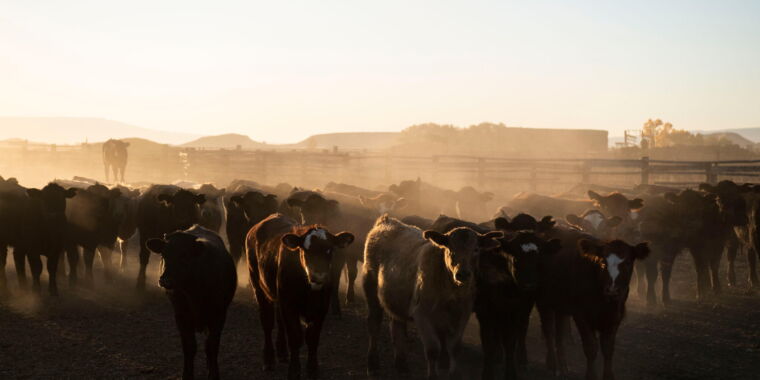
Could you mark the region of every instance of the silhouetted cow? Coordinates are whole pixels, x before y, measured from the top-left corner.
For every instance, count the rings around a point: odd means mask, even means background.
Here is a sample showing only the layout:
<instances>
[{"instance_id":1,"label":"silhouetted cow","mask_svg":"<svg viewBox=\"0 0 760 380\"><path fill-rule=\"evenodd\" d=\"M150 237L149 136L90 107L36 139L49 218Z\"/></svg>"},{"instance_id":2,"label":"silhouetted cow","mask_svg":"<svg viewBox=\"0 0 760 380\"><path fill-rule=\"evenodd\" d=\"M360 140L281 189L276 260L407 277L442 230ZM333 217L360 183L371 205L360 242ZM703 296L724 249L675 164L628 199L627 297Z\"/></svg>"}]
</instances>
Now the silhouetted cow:
<instances>
[{"instance_id":1,"label":"silhouetted cow","mask_svg":"<svg viewBox=\"0 0 760 380\"><path fill-rule=\"evenodd\" d=\"M337 264L334 259L334 250L347 247L355 239L351 233L343 232L333 235L320 225L300 225L294 220L282 214L273 214L252 228L246 237L246 248L251 282L259 307L261 321L265 336L264 349L265 369L273 369L275 352L272 340L272 333L277 315L279 319L277 350L280 358L286 361L288 348L290 352L288 379L299 379L301 368L299 355L304 336L308 347L307 374L310 379L318 377L318 367L317 352L321 330L330 302L335 271L332 267ZM305 324L305 333L301 325Z\"/></svg>"},{"instance_id":2,"label":"silhouetted cow","mask_svg":"<svg viewBox=\"0 0 760 380\"><path fill-rule=\"evenodd\" d=\"M277 212L278 208L277 197L272 194L268 194L256 188L243 184L239 184L230 190L225 197L225 205L227 212L226 231L231 253L236 263L241 259L244 248L245 238L247 233L252 227L270 215Z\"/></svg>"},{"instance_id":3,"label":"silhouetted cow","mask_svg":"<svg viewBox=\"0 0 760 380\"><path fill-rule=\"evenodd\" d=\"M120 265L121 270L125 270L127 265L128 243L137 230L137 215L140 196L140 190L126 187L121 185L114 187L120 190L122 195L116 202L115 207L121 210L120 213L122 217L117 230L117 240L121 254Z\"/></svg>"},{"instance_id":4,"label":"silhouetted cow","mask_svg":"<svg viewBox=\"0 0 760 380\"><path fill-rule=\"evenodd\" d=\"M109 139L102 145L103 160L105 171L106 182L109 182L109 169L113 170L114 181L118 182L119 181L124 182L124 174L128 159L127 147L131 144L119 140Z\"/></svg>"},{"instance_id":5,"label":"silhouetted cow","mask_svg":"<svg viewBox=\"0 0 760 380\"><path fill-rule=\"evenodd\" d=\"M365 250L363 286L369 312L368 321L369 338L368 371L371 375L379 369L379 362L377 342L384 310L390 317L396 369L402 372L408 371L405 342L406 323L413 319L424 345L429 378L437 378L439 363L449 362L449 370L452 376L458 375L457 355L461 346L462 334L472 312L476 294L476 281L479 265L478 259L481 251L497 249L500 244L496 239L504 237L500 231L481 234L467 227L456 228L444 234L430 230L423 232L418 228L404 224L396 219L384 215L378 219L368 236Z\"/></svg>"},{"instance_id":6,"label":"silhouetted cow","mask_svg":"<svg viewBox=\"0 0 760 380\"><path fill-rule=\"evenodd\" d=\"M548 266L545 286L537 303L547 347L547 366L556 372L566 376L568 371L563 339L567 336L567 318L572 317L581 336L587 361L586 368L586 379L596 379L595 361L600 344L603 356L603 379L609 380L614 378L612 363L616 335L620 324L625 314L625 305L635 261L645 259L649 253L649 248L646 242L633 246L619 240L605 242L590 238L583 238L581 232L565 231L563 238L563 249L553 258ZM577 239L577 248L564 244Z\"/></svg>"},{"instance_id":7,"label":"silhouetted cow","mask_svg":"<svg viewBox=\"0 0 760 380\"><path fill-rule=\"evenodd\" d=\"M205 196L201 194L196 194L173 185L153 185L141 196L138 206L138 227L140 242L140 268L137 281L137 289L144 289L145 283L145 273L151 255L145 243L152 238L160 238L165 234L180 230L184 230L200 221L200 207L205 201Z\"/></svg>"},{"instance_id":8,"label":"silhouetted cow","mask_svg":"<svg viewBox=\"0 0 760 380\"><path fill-rule=\"evenodd\" d=\"M161 255L163 262L159 285L164 288L173 306L176 324L180 333L184 358L183 379L194 379L194 358L196 351L195 332L203 332L207 334L205 349L209 379L219 379L218 355L221 333L225 323L227 310L234 296L237 285L237 276L234 263L223 242L216 233L197 225L186 230L169 233L163 238L150 238L146 244L150 250Z\"/></svg>"}]
</instances>

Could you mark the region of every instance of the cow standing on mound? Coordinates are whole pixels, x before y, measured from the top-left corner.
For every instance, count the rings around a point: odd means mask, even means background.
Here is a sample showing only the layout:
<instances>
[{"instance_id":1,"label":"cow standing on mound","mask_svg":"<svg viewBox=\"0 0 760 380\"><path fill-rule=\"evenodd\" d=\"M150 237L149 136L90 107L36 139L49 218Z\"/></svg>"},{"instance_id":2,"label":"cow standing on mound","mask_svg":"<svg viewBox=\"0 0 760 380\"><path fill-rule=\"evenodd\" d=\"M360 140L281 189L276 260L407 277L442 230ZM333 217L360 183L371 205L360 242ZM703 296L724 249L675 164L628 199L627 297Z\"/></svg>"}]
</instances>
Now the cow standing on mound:
<instances>
[{"instance_id":1,"label":"cow standing on mound","mask_svg":"<svg viewBox=\"0 0 760 380\"><path fill-rule=\"evenodd\" d=\"M113 170L114 181L124 183L124 174L128 159L127 147L131 144L120 140L110 139L104 143L102 148L105 171L106 182L109 182L109 169Z\"/></svg>"},{"instance_id":2,"label":"cow standing on mound","mask_svg":"<svg viewBox=\"0 0 760 380\"><path fill-rule=\"evenodd\" d=\"M137 289L144 289L145 285L146 269L151 255L145 242L152 238L159 238L166 234L179 230L184 230L200 222L200 207L205 201L205 196L201 194L196 194L172 185L153 185L141 196L138 206L138 227L140 243L140 268L137 281Z\"/></svg>"},{"instance_id":3,"label":"cow standing on mound","mask_svg":"<svg viewBox=\"0 0 760 380\"><path fill-rule=\"evenodd\" d=\"M299 379L301 370L299 354L304 337L308 348L307 373L309 378L317 378L319 373L317 355L320 335L332 294L332 283L336 280L332 266L343 264L335 261L334 251L344 248L353 242L354 236L347 231L333 235L320 225L305 226L282 214L273 214L252 228L246 237L246 249L251 283L258 303L261 321L265 336L263 356L265 369L272 370L274 366L274 347L271 339L276 316L278 320L277 352L280 359L284 362L289 360L288 379Z\"/></svg>"},{"instance_id":4,"label":"cow standing on mound","mask_svg":"<svg viewBox=\"0 0 760 380\"><path fill-rule=\"evenodd\" d=\"M147 241L147 245L150 250L161 255L163 262L159 285L165 289L174 309L176 325L180 333L184 358L184 366L182 378L186 380L194 378L194 358L196 351L195 332L207 332L205 345L209 379L219 379L218 355L221 335L225 322L228 308L234 296L237 285L237 276L234 263L221 238L213 232L200 226L196 225L187 230L174 232L161 239L154 238Z\"/></svg>"},{"instance_id":5,"label":"cow standing on mound","mask_svg":"<svg viewBox=\"0 0 760 380\"><path fill-rule=\"evenodd\" d=\"M409 371L406 356L406 323L413 319L424 345L429 379L437 378L439 364L448 362L450 375L455 377L459 375L457 357L465 327L473 310L476 292L475 278L478 274L478 258L481 251L496 249L501 245L496 239L504 237L500 231L481 234L467 227L456 228L444 234L429 230L424 232L385 215L378 219L368 235L365 251L363 285L369 313L368 317L369 345L367 364L369 375L374 374L379 368L379 362L377 342L384 311L391 317L391 331L395 354L395 367L400 373Z\"/></svg>"}]
</instances>

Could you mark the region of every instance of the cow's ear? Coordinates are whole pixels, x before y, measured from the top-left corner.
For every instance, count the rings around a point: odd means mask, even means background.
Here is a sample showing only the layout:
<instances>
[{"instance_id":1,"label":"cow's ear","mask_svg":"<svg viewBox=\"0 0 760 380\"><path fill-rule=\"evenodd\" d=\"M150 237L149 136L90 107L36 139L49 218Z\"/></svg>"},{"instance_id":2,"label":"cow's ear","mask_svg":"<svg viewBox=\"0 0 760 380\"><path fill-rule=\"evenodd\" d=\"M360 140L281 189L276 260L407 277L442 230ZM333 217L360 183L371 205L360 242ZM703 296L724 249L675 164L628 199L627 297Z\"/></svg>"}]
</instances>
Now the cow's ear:
<instances>
[{"instance_id":1,"label":"cow's ear","mask_svg":"<svg viewBox=\"0 0 760 380\"><path fill-rule=\"evenodd\" d=\"M168 204L171 204L173 200L173 195L164 193L157 195L157 199L162 202L164 202Z\"/></svg>"},{"instance_id":2,"label":"cow's ear","mask_svg":"<svg viewBox=\"0 0 760 380\"><path fill-rule=\"evenodd\" d=\"M147 248L151 251L158 254L162 254L166 245L166 241L162 239L154 238L147 240L146 245Z\"/></svg>"},{"instance_id":3,"label":"cow's ear","mask_svg":"<svg viewBox=\"0 0 760 380\"><path fill-rule=\"evenodd\" d=\"M611 228L614 228L618 226L622 223L622 218L621 218L617 216L615 216L608 218L606 221L607 226Z\"/></svg>"},{"instance_id":4,"label":"cow's ear","mask_svg":"<svg viewBox=\"0 0 760 380\"><path fill-rule=\"evenodd\" d=\"M644 203L643 199L639 198L635 198L637 199L629 200L628 202L628 206L629 210L637 210L643 207Z\"/></svg>"},{"instance_id":5,"label":"cow's ear","mask_svg":"<svg viewBox=\"0 0 760 380\"><path fill-rule=\"evenodd\" d=\"M554 225L557 223L553 220L553 216L544 216L537 224L537 231L540 232L544 232L549 230L554 227Z\"/></svg>"},{"instance_id":6,"label":"cow's ear","mask_svg":"<svg viewBox=\"0 0 760 380\"><path fill-rule=\"evenodd\" d=\"M647 242L642 242L644 243L640 243L633 247L633 252L635 259L639 260L643 260L647 258L650 252L650 250L649 246Z\"/></svg>"},{"instance_id":7,"label":"cow's ear","mask_svg":"<svg viewBox=\"0 0 760 380\"><path fill-rule=\"evenodd\" d=\"M589 199L596 201L600 203L602 202L604 198L599 194L592 190L589 190L587 193Z\"/></svg>"},{"instance_id":8,"label":"cow's ear","mask_svg":"<svg viewBox=\"0 0 760 380\"><path fill-rule=\"evenodd\" d=\"M41 198L42 193L41 190L35 188L31 188L26 190L27 194L30 198Z\"/></svg>"},{"instance_id":9,"label":"cow's ear","mask_svg":"<svg viewBox=\"0 0 760 380\"><path fill-rule=\"evenodd\" d=\"M549 255L553 255L560 251L562 247L561 240L559 239L550 239L544 246L542 250L541 249L542 254Z\"/></svg>"},{"instance_id":10,"label":"cow's ear","mask_svg":"<svg viewBox=\"0 0 760 380\"><path fill-rule=\"evenodd\" d=\"M203 194L198 194L196 195L195 196L195 203L201 205L206 202L206 196Z\"/></svg>"},{"instance_id":11,"label":"cow's ear","mask_svg":"<svg viewBox=\"0 0 760 380\"><path fill-rule=\"evenodd\" d=\"M351 244L354 240L355 238L353 234L349 232L342 232L334 236L335 247L340 248L344 248Z\"/></svg>"},{"instance_id":12,"label":"cow's ear","mask_svg":"<svg viewBox=\"0 0 760 380\"><path fill-rule=\"evenodd\" d=\"M677 199L677 195L675 193L671 192L668 192L664 194L664 199L671 203L676 203Z\"/></svg>"},{"instance_id":13,"label":"cow's ear","mask_svg":"<svg viewBox=\"0 0 760 380\"><path fill-rule=\"evenodd\" d=\"M75 188L70 188L64 191L64 197L67 198L71 198L75 197L77 193L77 189Z\"/></svg>"},{"instance_id":14,"label":"cow's ear","mask_svg":"<svg viewBox=\"0 0 760 380\"><path fill-rule=\"evenodd\" d=\"M566 215L565 220L570 224L576 227L581 228L583 223L582 222L581 218L574 214L570 214Z\"/></svg>"},{"instance_id":15,"label":"cow's ear","mask_svg":"<svg viewBox=\"0 0 760 380\"><path fill-rule=\"evenodd\" d=\"M478 239L479 246L483 249L495 249L500 247L501 243L499 239L504 239L504 234L500 231L492 231L485 234L479 235Z\"/></svg>"},{"instance_id":16,"label":"cow's ear","mask_svg":"<svg viewBox=\"0 0 760 380\"><path fill-rule=\"evenodd\" d=\"M507 231L511 231L511 225L509 221L506 218L502 217L497 217L494 221L494 225L496 229Z\"/></svg>"},{"instance_id":17,"label":"cow's ear","mask_svg":"<svg viewBox=\"0 0 760 380\"><path fill-rule=\"evenodd\" d=\"M244 203L244 199L239 195L235 195L230 198L230 203L234 204L237 206L242 207Z\"/></svg>"},{"instance_id":18,"label":"cow's ear","mask_svg":"<svg viewBox=\"0 0 760 380\"><path fill-rule=\"evenodd\" d=\"M304 237L292 233L284 234L281 239L282 243L290 250L295 250L302 247L304 241Z\"/></svg>"},{"instance_id":19,"label":"cow's ear","mask_svg":"<svg viewBox=\"0 0 760 380\"><path fill-rule=\"evenodd\" d=\"M449 239L447 235L439 233L439 232L431 230L427 230L423 232L423 237L427 240L431 242L435 245L442 248L446 247L449 242Z\"/></svg>"},{"instance_id":20,"label":"cow's ear","mask_svg":"<svg viewBox=\"0 0 760 380\"><path fill-rule=\"evenodd\" d=\"M587 239L580 239L578 242L578 247L581 253L593 255L601 255L601 247L591 240Z\"/></svg>"}]
</instances>

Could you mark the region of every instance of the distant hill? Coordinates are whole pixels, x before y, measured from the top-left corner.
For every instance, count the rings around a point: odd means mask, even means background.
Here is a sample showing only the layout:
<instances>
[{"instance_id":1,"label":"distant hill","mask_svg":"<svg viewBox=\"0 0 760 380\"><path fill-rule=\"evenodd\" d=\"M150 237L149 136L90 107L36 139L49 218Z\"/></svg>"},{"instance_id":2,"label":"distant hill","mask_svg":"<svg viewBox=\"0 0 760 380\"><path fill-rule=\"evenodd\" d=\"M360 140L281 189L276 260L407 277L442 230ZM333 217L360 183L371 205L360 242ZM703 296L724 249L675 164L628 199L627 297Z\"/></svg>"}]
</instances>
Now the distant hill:
<instances>
[{"instance_id":1,"label":"distant hill","mask_svg":"<svg viewBox=\"0 0 760 380\"><path fill-rule=\"evenodd\" d=\"M339 150L381 150L386 149L398 144L398 138L401 134L397 132L349 132L345 133L338 133L320 134L314 135L294 145L298 148L332 149L332 147L337 146Z\"/></svg>"},{"instance_id":2,"label":"distant hill","mask_svg":"<svg viewBox=\"0 0 760 380\"><path fill-rule=\"evenodd\" d=\"M245 135L237 134L223 134L221 135L201 137L195 140L180 145L183 147L200 148L225 149L233 149L240 145L242 149L271 149L276 148L276 146L254 141Z\"/></svg>"},{"instance_id":3,"label":"distant hill","mask_svg":"<svg viewBox=\"0 0 760 380\"><path fill-rule=\"evenodd\" d=\"M719 135L730 140L734 143L743 147L752 146L760 141L760 127L756 127L752 128L741 128L733 129L711 130L702 130L690 131L693 133L699 133L706 136ZM608 140L609 141L608 146L615 146L618 142L623 143L623 136L610 136Z\"/></svg>"},{"instance_id":4,"label":"distant hill","mask_svg":"<svg viewBox=\"0 0 760 380\"><path fill-rule=\"evenodd\" d=\"M112 138L140 138L168 144L179 144L198 137L199 135L187 133L160 131L135 126L111 120L99 118L51 117L0 117L0 140L15 138L43 143L66 144L76 144L84 142L100 142Z\"/></svg>"}]
</instances>

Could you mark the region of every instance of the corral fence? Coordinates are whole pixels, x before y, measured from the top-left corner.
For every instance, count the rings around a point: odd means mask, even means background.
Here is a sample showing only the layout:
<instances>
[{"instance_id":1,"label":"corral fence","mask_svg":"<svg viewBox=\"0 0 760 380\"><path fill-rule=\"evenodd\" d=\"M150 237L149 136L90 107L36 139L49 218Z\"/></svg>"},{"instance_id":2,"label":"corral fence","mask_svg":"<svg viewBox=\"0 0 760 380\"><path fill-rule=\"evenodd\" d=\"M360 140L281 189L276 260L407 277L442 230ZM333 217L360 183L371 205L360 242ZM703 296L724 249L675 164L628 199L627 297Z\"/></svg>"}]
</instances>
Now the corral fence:
<instances>
[{"instance_id":1,"label":"corral fence","mask_svg":"<svg viewBox=\"0 0 760 380\"><path fill-rule=\"evenodd\" d=\"M704 161L677 161L641 159L585 158L520 158L443 155L424 156L375 153L327 151L271 151L183 149L169 146L159 146L153 150L131 151L125 177L128 182L169 183L178 180L215 183L223 187L234 179L244 178L267 184L287 183L309 187L322 187L330 181L347 183L370 188L378 188L404 180L419 178L435 185L456 189L465 186L502 193L531 190L546 193L562 192L579 183L631 188L635 184L655 184L688 187L703 182L714 183L725 178L741 182L755 182L760 174L760 160ZM0 176L21 178L22 182L37 185L53 178L69 178L75 175L105 180L100 145L90 144L67 146L18 144L0 146Z\"/></svg>"}]
</instances>

